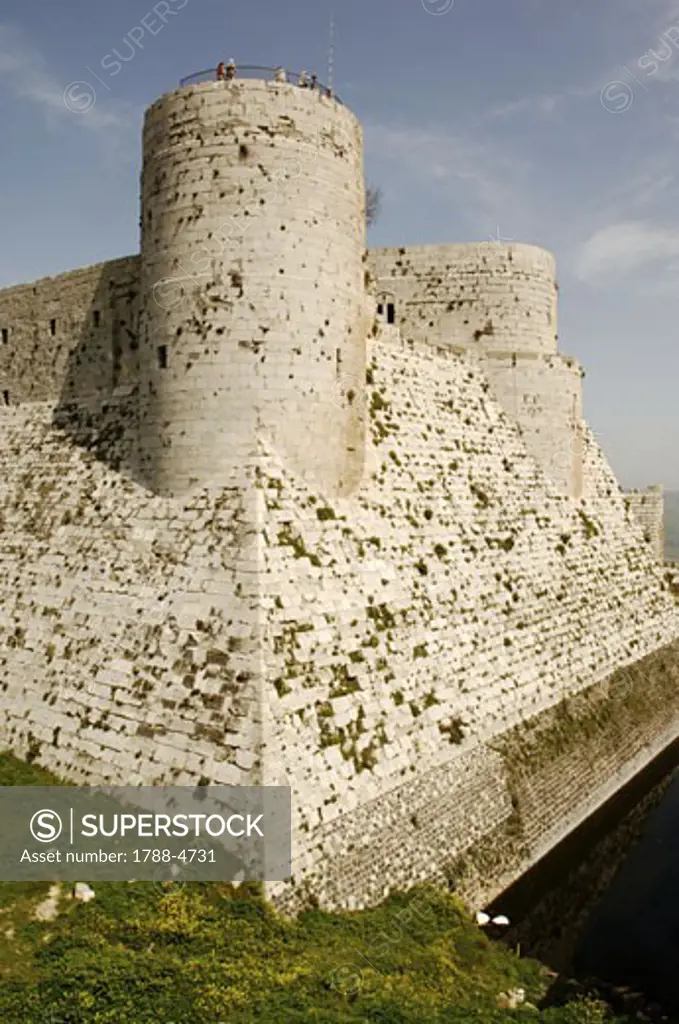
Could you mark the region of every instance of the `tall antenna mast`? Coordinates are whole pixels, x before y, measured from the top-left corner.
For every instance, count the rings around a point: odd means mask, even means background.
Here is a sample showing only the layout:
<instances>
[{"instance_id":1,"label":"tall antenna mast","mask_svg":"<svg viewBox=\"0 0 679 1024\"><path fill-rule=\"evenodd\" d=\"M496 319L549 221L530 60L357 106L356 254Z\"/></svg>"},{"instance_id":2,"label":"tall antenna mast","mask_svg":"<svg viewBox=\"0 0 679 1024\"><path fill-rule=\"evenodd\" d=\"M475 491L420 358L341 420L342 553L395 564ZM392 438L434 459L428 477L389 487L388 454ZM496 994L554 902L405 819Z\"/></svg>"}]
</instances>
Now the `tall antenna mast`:
<instances>
[{"instance_id":1,"label":"tall antenna mast","mask_svg":"<svg viewBox=\"0 0 679 1024\"><path fill-rule=\"evenodd\" d=\"M328 63L327 85L332 91L333 85L334 59L334 45L335 23L334 9L331 8L329 36Z\"/></svg>"}]
</instances>

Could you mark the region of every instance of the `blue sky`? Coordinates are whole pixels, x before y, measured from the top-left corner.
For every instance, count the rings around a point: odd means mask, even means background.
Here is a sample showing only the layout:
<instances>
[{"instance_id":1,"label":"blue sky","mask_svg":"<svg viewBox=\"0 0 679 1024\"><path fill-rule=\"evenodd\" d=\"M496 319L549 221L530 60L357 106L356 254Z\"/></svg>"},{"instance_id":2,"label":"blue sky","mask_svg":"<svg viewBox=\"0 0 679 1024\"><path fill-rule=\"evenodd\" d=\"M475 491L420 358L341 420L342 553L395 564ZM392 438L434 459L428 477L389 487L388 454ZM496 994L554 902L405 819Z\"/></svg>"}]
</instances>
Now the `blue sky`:
<instances>
[{"instance_id":1,"label":"blue sky","mask_svg":"<svg viewBox=\"0 0 679 1024\"><path fill-rule=\"evenodd\" d=\"M658 482L679 490L679 345L676 340L679 311L679 0L284 0L167 0L154 15L155 1L3 0L0 16L0 116L4 134L0 148L0 287L138 251L140 134L143 109L185 75L233 56L241 63L313 68L326 80L330 11L335 8L334 88L365 124L367 177L383 189L382 213L368 240L373 246L502 239L540 244L556 253L560 288L560 349L583 362L585 413L625 487Z\"/></svg>"}]
</instances>

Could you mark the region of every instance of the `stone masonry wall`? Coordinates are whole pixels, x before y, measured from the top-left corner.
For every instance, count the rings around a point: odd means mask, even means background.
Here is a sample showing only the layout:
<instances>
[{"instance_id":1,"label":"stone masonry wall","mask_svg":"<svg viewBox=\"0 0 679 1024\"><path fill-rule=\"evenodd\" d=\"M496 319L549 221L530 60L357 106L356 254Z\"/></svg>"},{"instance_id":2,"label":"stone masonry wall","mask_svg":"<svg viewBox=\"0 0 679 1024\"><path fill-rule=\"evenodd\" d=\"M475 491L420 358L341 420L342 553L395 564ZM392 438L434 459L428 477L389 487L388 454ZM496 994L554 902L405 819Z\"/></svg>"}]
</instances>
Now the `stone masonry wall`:
<instances>
[{"instance_id":1,"label":"stone masonry wall","mask_svg":"<svg viewBox=\"0 0 679 1024\"><path fill-rule=\"evenodd\" d=\"M578 498L582 495L582 455L579 440L579 427L582 417L582 370L574 359L558 354L536 358L531 354L520 353L504 356L494 354L484 362L484 370L502 407L520 425L527 448L539 462L547 476L562 489L563 493Z\"/></svg>"},{"instance_id":2,"label":"stone masonry wall","mask_svg":"<svg viewBox=\"0 0 679 1024\"><path fill-rule=\"evenodd\" d=\"M54 427L53 405L38 403L0 411L0 740L77 782L267 783L292 785L294 814L294 884L269 886L281 907L299 908L310 889L328 906L360 905L381 898L385 887L441 876L451 861L512 824L513 802L501 737L676 638L678 617L660 572L630 526L617 483L589 432L582 427L585 499L569 500L549 481L498 403L476 357L404 342L393 328L383 331L372 346L365 387L354 400L365 412L370 437L364 483L352 497L338 498L309 484L261 438L251 461L221 487L199 489L184 500L156 497L111 467L126 460L130 442L128 397L113 398L100 437L89 420L90 447ZM628 766L628 751L620 744L600 771L590 762L588 798ZM568 778L567 765L544 792L557 806ZM503 866L503 879L526 863L525 850Z\"/></svg>"},{"instance_id":3,"label":"stone masonry wall","mask_svg":"<svg viewBox=\"0 0 679 1024\"><path fill-rule=\"evenodd\" d=\"M374 249L369 252L368 267L374 278L377 297L383 302L394 301L396 320L405 337L435 345L463 346L486 352L529 352L547 354L556 352L556 290L554 256L536 246L521 244L479 243L455 245L427 245Z\"/></svg>"},{"instance_id":4,"label":"stone masonry wall","mask_svg":"<svg viewBox=\"0 0 679 1024\"><path fill-rule=\"evenodd\" d=\"M321 93L287 84L245 80L179 89L159 99L145 114L142 192L142 285L145 321L141 350L140 436L143 474L155 492L179 493L198 483L214 482L230 463L247 457L257 422L263 426L293 466L341 489L351 488L362 472L362 423L351 405L336 401L336 384L343 374L364 376L366 326L364 288L365 206L361 128L348 109ZM308 442L323 435L323 445Z\"/></svg>"},{"instance_id":5,"label":"stone masonry wall","mask_svg":"<svg viewBox=\"0 0 679 1024\"><path fill-rule=\"evenodd\" d=\"M577 429L581 416L581 369L574 359L557 354L557 290L553 255L534 246L482 243L452 246L444 245L372 250L368 262L373 281L374 299L384 318L390 301L395 304L395 320L404 337L458 350L471 350L486 360L484 369L502 406L521 425L527 444L550 478L559 483L564 493L578 498L582 490L581 461Z\"/></svg>"},{"instance_id":6,"label":"stone masonry wall","mask_svg":"<svg viewBox=\"0 0 679 1024\"><path fill-rule=\"evenodd\" d=\"M512 820L512 796L497 739L676 638L678 615L659 571L630 530L619 488L591 434L582 427L583 459L589 498L574 502L547 479L497 402L475 358L401 342L392 328L373 345L365 397L373 445L363 487L352 499L332 500L301 485L278 463L263 471L268 481L266 527L270 646L267 669L271 718L267 760L272 781L292 784L296 798L296 888L275 894L282 905L294 906L307 887L329 905L353 905L382 896L385 885L406 885L441 872L459 854ZM599 774L589 761L590 780L578 775L582 804L568 805L570 825L611 782L611 763ZM569 776L563 770L546 799L557 802ZM618 746L615 771L624 774L628 751ZM539 845L533 824L532 850Z\"/></svg>"},{"instance_id":7,"label":"stone masonry wall","mask_svg":"<svg viewBox=\"0 0 679 1024\"><path fill-rule=\"evenodd\" d=\"M135 381L138 375L139 257L128 257L95 265L35 282L0 290L0 404L56 400L66 402L111 394L117 386Z\"/></svg>"},{"instance_id":8,"label":"stone masonry wall","mask_svg":"<svg viewBox=\"0 0 679 1024\"><path fill-rule=\"evenodd\" d=\"M23 754L30 752L66 778L85 783L152 784L192 784L202 778L237 785L258 777L261 719L249 648L258 629L258 607L251 525L257 519L250 506L255 489L246 473L217 492L197 491L183 504L156 497L110 467L126 460L130 443L128 406L122 400L98 426L98 445L74 444L76 413L66 432L53 428L54 405L40 402L0 411L0 687L2 743ZM83 414L82 435L92 435L92 425Z\"/></svg>"},{"instance_id":9,"label":"stone masonry wall","mask_svg":"<svg viewBox=\"0 0 679 1024\"><path fill-rule=\"evenodd\" d=\"M141 258L129 257L0 292L0 743L79 783L284 784L293 789L294 879L267 887L279 907L299 910L313 893L327 907L361 906L420 879L458 878L467 899L489 899L552 846L679 733L676 699L677 610L655 555L661 533L662 493L626 498L582 417L579 365L556 352L556 288L552 255L527 245L427 246L363 254L365 217L360 125L347 109L317 92L249 80L179 89L151 106L145 119ZM396 323L376 328L366 350L366 285Z\"/></svg>"},{"instance_id":10,"label":"stone masonry wall","mask_svg":"<svg viewBox=\"0 0 679 1024\"><path fill-rule=\"evenodd\" d=\"M655 556L660 561L664 561L664 497L662 484L650 487L643 491L636 490L625 493L625 502L633 518L643 530L643 539L649 545Z\"/></svg>"}]
</instances>

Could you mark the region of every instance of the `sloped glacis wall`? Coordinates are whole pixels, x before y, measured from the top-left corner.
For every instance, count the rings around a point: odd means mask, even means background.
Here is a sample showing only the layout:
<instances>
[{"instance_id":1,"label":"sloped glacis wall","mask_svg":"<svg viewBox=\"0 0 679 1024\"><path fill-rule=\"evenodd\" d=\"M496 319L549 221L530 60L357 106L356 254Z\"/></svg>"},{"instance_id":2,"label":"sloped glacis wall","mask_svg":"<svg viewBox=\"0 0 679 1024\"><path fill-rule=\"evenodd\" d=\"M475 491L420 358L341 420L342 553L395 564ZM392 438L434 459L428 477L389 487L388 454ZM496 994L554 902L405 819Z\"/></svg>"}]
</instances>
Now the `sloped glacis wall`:
<instances>
[{"instance_id":1,"label":"sloped glacis wall","mask_svg":"<svg viewBox=\"0 0 679 1024\"><path fill-rule=\"evenodd\" d=\"M386 887L445 875L466 853L516 828L517 782L501 749L519 730L547 720L564 701L602 689L614 675L672 645L677 633L676 609L600 450L583 427L584 496L577 502L551 485L496 399L475 357L402 341L396 329L386 329L372 342L365 384L353 398L364 410L369 437L363 482L351 497L331 497L296 476L265 439L228 486L197 491L185 500L154 497L110 463L125 465L129 412L122 399L105 414L120 428L104 459L53 425L53 405L36 403L0 412L2 477L0 492L2 742L79 782L290 784L294 810L294 882L269 889L281 907L299 907L311 891L326 905L353 906L379 899ZM558 775L540 777L544 798L500 866L468 881L468 895L490 897L675 736L673 721L658 701L639 738L611 746L600 764L574 746L565 750Z\"/></svg>"}]
</instances>

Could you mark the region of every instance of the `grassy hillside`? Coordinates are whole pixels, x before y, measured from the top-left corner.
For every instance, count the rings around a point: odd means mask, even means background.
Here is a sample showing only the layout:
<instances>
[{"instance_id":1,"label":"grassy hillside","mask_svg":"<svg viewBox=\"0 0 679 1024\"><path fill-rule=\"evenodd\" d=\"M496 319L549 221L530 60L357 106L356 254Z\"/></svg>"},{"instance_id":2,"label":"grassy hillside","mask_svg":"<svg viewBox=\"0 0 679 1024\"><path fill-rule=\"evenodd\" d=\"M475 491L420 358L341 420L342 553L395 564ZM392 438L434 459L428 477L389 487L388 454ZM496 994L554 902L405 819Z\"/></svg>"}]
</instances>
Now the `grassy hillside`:
<instances>
[{"instance_id":1,"label":"grassy hillside","mask_svg":"<svg viewBox=\"0 0 679 1024\"><path fill-rule=\"evenodd\" d=\"M665 542L665 558L668 560L675 560L679 561L679 492L675 491L667 491L664 496L665 501L664 512Z\"/></svg>"},{"instance_id":2,"label":"grassy hillside","mask_svg":"<svg viewBox=\"0 0 679 1024\"><path fill-rule=\"evenodd\" d=\"M594 1024L607 1019L603 1005L592 1001L539 1011L537 1007L551 980L538 962L519 959L502 945L491 943L450 894L425 887L393 896L375 910L349 914L307 913L294 923L279 918L254 892L212 883L181 886L123 883L92 883L97 897L87 905L62 896L54 920L35 920L35 911L50 889L49 883L0 883L0 1020L5 1024L194 1024L315 1021L330 1024L377 1022L384 1024L527 1021L555 1024ZM55 784L48 774L0 754L0 785ZM520 1009L501 1009L502 993L523 987L527 1000Z\"/></svg>"}]
</instances>

